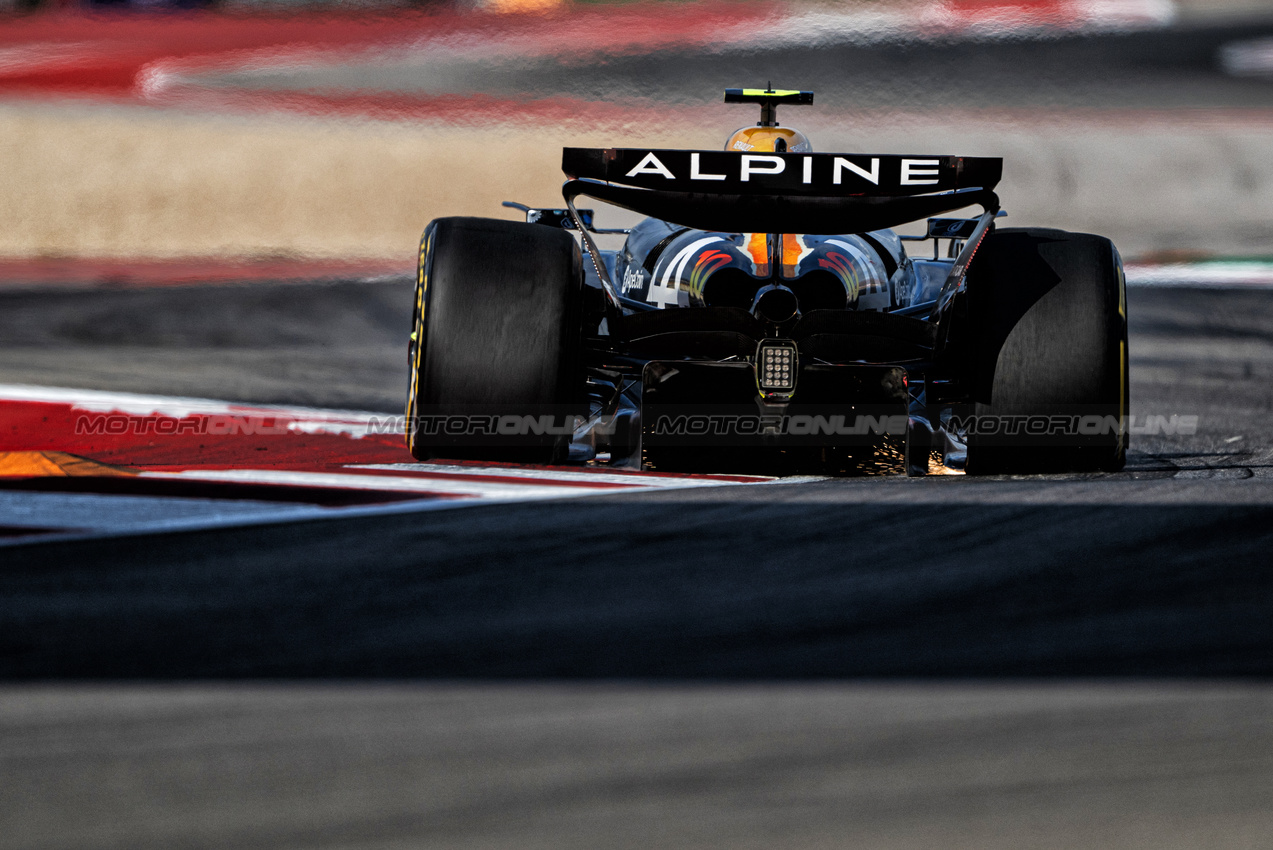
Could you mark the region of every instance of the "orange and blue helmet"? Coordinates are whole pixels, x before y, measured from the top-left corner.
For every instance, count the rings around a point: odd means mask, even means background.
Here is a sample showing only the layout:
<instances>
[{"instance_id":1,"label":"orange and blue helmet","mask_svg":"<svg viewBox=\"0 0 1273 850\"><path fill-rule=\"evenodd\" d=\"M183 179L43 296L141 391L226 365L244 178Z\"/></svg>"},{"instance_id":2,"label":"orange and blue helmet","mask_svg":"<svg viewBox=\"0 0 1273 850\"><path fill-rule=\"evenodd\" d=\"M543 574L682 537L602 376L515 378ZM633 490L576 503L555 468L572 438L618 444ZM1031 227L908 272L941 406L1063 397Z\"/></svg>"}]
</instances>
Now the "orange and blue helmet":
<instances>
[{"instance_id":1,"label":"orange and blue helmet","mask_svg":"<svg viewBox=\"0 0 1273 850\"><path fill-rule=\"evenodd\" d=\"M725 148L728 151L750 152L803 153L812 152L812 146L807 136L801 132L790 128L774 126L753 126L740 129L730 136Z\"/></svg>"}]
</instances>

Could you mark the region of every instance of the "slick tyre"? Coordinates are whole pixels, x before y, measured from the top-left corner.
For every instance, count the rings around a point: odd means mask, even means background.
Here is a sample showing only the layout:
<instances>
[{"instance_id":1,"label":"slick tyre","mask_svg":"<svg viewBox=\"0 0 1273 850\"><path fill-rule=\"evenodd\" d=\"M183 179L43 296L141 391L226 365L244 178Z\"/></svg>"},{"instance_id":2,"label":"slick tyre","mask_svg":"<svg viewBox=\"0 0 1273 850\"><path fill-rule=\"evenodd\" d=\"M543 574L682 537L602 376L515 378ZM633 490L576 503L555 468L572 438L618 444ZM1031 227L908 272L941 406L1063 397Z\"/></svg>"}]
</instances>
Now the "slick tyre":
<instances>
[{"instance_id":1,"label":"slick tyre","mask_svg":"<svg viewBox=\"0 0 1273 850\"><path fill-rule=\"evenodd\" d=\"M409 450L418 460L439 457L548 463L564 459L583 388L580 354L581 255L575 240L565 231L539 225L488 219L455 217L433 220L422 237L414 313L406 433Z\"/></svg>"},{"instance_id":2,"label":"slick tyre","mask_svg":"<svg viewBox=\"0 0 1273 850\"><path fill-rule=\"evenodd\" d=\"M1125 283L1120 256L1111 242L1103 237L1044 229L1003 229L990 234L977 252L967 276L972 378L976 427L968 433L967 473L976 475L1114 471L1124 468L1127 447L1126 418L1128 409L1127 334Z\"/></svg>"}]
</instances>

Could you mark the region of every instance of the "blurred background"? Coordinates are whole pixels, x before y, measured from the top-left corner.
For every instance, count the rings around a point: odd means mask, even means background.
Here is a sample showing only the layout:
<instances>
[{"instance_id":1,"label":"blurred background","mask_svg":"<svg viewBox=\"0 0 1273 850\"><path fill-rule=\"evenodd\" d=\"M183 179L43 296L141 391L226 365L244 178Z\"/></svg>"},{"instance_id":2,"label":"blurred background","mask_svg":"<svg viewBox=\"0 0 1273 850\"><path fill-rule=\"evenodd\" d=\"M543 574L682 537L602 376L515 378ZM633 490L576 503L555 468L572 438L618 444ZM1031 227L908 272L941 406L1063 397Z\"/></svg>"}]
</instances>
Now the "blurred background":
<instances>
[{"instance_id":1,"label":"blurred background","mask_svg":"<svg viewBox=\"0 0 1273 850\"><path fill-rule=\"evenodd\" d=\"M560 203L562 145L717 147L738 127L754 122L752 108L719 103L725 86L774 86L815 90L815 105L784 110L779 120L808 132L818 150L1002 155L1006 162L1001 194L1011 222L1109 234L1129 259L1273 256L1273 5L1251 0L792 0L600 3L575 0L486 0L482 2L313 2L282 0L0 0L0 258L42 261L224 257L264 260L328 258L411 270L420 229L433 217L457 213L513 217L499 202Z\"/></svg>"}]
</instances>

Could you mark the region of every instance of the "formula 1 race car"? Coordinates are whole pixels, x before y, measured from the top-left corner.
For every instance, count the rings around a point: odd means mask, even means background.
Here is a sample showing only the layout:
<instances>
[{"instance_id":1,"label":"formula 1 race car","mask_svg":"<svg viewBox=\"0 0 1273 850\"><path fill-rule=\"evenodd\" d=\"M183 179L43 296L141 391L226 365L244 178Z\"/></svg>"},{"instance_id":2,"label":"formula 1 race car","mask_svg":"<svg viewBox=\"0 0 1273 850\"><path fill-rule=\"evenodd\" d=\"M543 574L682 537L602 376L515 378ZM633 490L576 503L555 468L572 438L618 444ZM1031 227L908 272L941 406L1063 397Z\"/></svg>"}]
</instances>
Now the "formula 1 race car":
<instances>
[{"instance_id":1,"label":"formula 1 race car","mask_svg":"<svg viewBox=\"0 0 1273 850\"><path fill-rule=\"evenodd\" d=\"M734 133L723 150L563 149L564 209L536 209L509 203L526 213L525 223L475 217L432 220L421 241L410 359L406 436L413 456L543 462L571 461L663 470L812 472L905 471L909 476L963 469L972 474L1120 470L1127 450L1127 330L1124 274L1118 251L1105 237L1037 228L998 228L1001 159L948 156L814 153L804 134L776 123L778 105L813 103L811 91L727 89L725 102L760 104L761 122ZM592 211L575 206L582 195L649 216L629 230L598 229ZM626 236L619 250L601 250L594 236ZM899 236L891 228L927 219L924 232ZM927 240L933 253L913 257L906 244ZM975 217L942 217L968 207L981 208Z\"/></svg>"}]
</instances>

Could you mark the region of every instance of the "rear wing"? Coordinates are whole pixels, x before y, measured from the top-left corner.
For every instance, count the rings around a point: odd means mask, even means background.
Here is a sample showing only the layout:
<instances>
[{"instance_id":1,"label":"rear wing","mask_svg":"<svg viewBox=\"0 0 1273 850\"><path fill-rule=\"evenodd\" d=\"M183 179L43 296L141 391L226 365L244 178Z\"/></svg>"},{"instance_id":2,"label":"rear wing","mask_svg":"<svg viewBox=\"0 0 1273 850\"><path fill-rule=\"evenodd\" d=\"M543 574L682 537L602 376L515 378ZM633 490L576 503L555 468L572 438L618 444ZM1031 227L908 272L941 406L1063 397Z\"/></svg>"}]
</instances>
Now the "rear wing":
<instances>
[{"instance_id":1,"label":"rear wing","mask_svg":"<svg viewBox=\"0 0 1273 850\"><path fill-rule=\"evenodd\" d=\"M830 234L870 232L977 205L984 209L934 308L941 309L960 282L973 253L1000 206L993 189L1003 175L1001 158L924 155L826 154L767 154L724 151L564 148L562 169L569 178L562 193L573 216L577 196L584 195L649 216L692 228L711 231ZM577 221L610 303L617 309L622 301L597 258L597 249L581 224Z\"/></svg>"},{"instance_id":2,"label":"rear wing","mask_svg":"<svg viewBox=\"0 0 1273 850\"><path fill-rule=\"evenodd\" d=\"M641 213L697 229L733 232L848 233L883 229L977 204L998 209L998 200L992 190L1002 176L1002 159L947 156L851 154L753 154L731 151L564 148L563 170L571 179L562 189L568 203L581 194Z\"/></svg>"}]
</instances>

